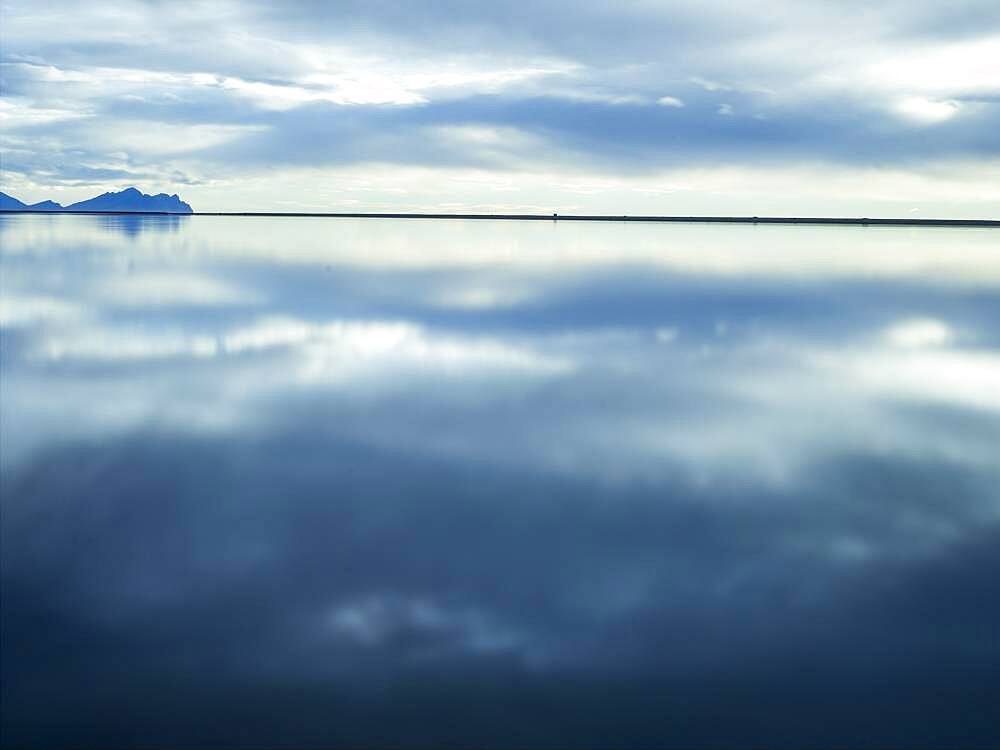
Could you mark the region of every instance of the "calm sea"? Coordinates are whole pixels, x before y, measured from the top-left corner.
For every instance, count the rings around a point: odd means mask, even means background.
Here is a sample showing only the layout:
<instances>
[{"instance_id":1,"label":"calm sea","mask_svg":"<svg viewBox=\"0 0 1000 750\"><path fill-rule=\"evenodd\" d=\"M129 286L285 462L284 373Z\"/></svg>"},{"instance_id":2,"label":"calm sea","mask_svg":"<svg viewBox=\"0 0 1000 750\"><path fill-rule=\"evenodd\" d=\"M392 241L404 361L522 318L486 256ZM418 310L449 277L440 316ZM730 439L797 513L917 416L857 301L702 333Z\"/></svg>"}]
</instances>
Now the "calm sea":
<instances>
[{"instance_id":1,"label":"calm sea","mask_svg":"<svg viewBox=\"0 0 1000 750\"><path fill-rule=\"evenodd\" d=\"M12 746L376 746L479 747L997 745L1000 669L1000 230L203 217L5 216L0 217L3 743Z\"/></svg>"}]
</instances>

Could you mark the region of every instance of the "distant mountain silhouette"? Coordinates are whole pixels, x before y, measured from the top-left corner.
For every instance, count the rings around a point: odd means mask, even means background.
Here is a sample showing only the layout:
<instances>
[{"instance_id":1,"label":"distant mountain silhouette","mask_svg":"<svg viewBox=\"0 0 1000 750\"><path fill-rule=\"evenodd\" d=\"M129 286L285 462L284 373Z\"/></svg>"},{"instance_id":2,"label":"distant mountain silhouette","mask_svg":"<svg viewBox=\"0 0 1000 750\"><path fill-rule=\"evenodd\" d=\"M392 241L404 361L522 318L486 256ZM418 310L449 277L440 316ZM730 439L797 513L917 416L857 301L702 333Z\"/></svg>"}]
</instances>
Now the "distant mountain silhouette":
<instances>
[{"instance_id":1,"label":"distant mountain silhouette","mask_svg":"<svg viewBox=\"0 0 1000 750\"><path fill-rule=\"evenodd\" d=\"M15 211L19 210L38 211L57 211L64 210L60 204L47 200L34 204L28 205L15 198L4 193L0 192L0 210Z\"/></svg>"},{"instance_id":2,"label":"distant mountain silhouette","mask_svg":"<svg viewBox=\"0 0 1000 750\"><path fill-rule=\"evenodd\" d=\"M74 211L126 211L135 212L150 211L176 213L193 213L190 205L180 200L177 194L169 195L161 193L154 196L144 194L133 186L117 193L108 192L94 198L69 205L65 210Z\"/></svg>"},{"instance_id":3,"label":"distant mountain silhouette","mask_svg":"<svg viewBox=\"0 0 1000 750\"><path fill-rule=\"evenodd\" d=\"M28 208L27 205L15 198L4 193L0 192L0 210L23 210Z\"/></svg>"},{"instance_id":4,"label":"distant mountain silhouette","mask_svg":"<svg viewBox=\"0 0 1000 750\"><path fill-rule=\"evenodd\" d=\"M0 193L0 210L13 211L64 211L97 212L105 211L118 212L146 212L193 213L191 206L180 199L177 194L169 195L162 193L155 195L144 194L133 186L119 192L108 192L90 199L78 202L65 207L50 200L28 205L4 193Z\"/></svg>"},{"instance_id":5,"label":"distant mountain silhouette","mask_svg":"<svg viewBox=\"0 0 1000 750\"><path fill-rule=\"evenodd\" d=\"M60 204L50 200L46 200L35 204L32 204L27 207L29 210L40 211L59 211L64 210Z\"/></svg>"}]
</instances>

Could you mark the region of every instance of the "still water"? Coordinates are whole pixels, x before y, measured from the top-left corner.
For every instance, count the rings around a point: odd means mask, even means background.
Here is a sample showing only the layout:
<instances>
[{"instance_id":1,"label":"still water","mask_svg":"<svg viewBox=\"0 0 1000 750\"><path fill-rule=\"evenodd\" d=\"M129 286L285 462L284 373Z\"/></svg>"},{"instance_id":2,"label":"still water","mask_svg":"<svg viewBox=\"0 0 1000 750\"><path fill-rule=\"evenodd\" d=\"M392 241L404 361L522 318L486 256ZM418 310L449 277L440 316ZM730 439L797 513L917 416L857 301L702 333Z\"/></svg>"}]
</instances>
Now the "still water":
<instances>
[{"instance_id":1,"label":"still water","mask_svg":"<svg viewBox=\"0 0 1000 750\"><path fill-rule=\"evenodd\" d=\"M1000 745L1000 245L998 230L188 217L8 216L0 217L3 735L9 746L682 746L925 745Z\"/></svg>"}]
</instances>

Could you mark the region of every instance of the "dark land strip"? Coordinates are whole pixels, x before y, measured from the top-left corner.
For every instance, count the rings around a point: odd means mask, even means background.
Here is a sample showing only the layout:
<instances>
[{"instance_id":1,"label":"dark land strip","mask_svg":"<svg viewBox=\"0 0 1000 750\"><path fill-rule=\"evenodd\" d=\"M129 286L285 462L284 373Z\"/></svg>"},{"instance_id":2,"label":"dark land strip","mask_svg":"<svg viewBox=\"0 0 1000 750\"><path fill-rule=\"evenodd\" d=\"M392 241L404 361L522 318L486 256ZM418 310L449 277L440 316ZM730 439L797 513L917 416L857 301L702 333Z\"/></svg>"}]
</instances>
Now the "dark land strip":
<instances>
[{"instance_id":1,"label":"dark land strip","mask_svg":"<svg viewBox=\"0 0 1000 750\"><path fill-rule=\"evenodd\" d=\"M648 223L688 223L814 225L968 227L985 227L1000 228L1000 220L972 219L898 218L863 218L708 216L599 215L519 214L483 214L417 213L313 212L204 212L182 213L146 211L65 211L1 210L2 214L40 214L197 216L336 218L410 219L508 220L521 221L635 222Z\"/></svg>"}]
</instances>

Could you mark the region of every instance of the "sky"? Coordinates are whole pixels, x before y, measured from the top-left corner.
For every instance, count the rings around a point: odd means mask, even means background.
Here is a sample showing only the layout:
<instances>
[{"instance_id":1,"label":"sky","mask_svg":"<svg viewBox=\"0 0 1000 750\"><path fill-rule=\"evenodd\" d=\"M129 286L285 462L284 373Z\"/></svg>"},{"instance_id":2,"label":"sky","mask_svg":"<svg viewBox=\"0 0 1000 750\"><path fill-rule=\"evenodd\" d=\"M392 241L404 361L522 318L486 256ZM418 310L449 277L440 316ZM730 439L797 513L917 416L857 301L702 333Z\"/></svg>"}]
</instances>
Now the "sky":
<instances>
[{"instance_id":1,"label":"sky","mask_svg":"<svg viewBox=\"0 0 1000 750\"><path fill-rule=\"evenodd\" d=\"M197 210L404 210L773 215L788 214L996 218L1000 213L1000 7L994 0L843 2L679 0L671 2L539 1L529 5L482 2L270 2L250 0L207 2L78 2L2 0L2 99L2 190L28 203L49 198L65 203L134 185L147 192L178 193Z\"/></svg>"}]
</instances>

